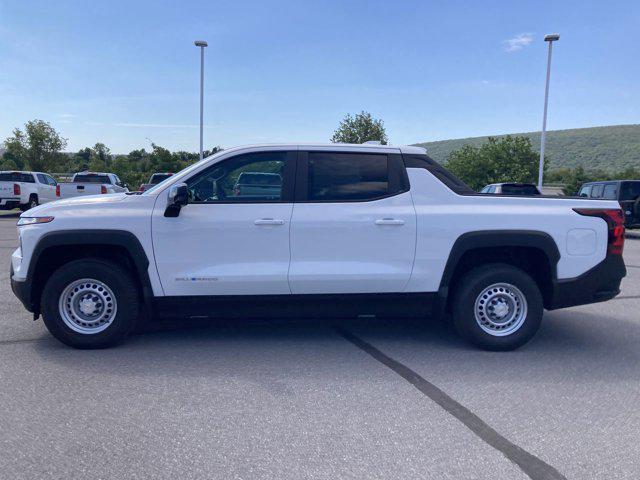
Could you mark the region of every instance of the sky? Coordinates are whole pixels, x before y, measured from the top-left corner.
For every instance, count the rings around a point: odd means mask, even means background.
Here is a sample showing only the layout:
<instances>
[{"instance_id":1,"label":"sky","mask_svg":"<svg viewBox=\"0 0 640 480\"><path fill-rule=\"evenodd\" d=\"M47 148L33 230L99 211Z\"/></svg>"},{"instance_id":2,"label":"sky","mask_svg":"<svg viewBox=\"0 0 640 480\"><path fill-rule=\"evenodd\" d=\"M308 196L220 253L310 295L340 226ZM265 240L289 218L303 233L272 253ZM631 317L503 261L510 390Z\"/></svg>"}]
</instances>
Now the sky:
<instances>
[{"instance_id":1,"label":"sky","mask_svg":"<svg viewBox=\"0 0 640 480\"><path fill-rule=\"evenodd\" d=\"M384 121L392 145L454 138L540 130L542 119L547 49L543 36L558 32L562 39L554 45L548 123L549 130L640 122L640 2L636 1L386 1L160 1L66 1L0 0L0 142L28 120L39 118L51 123L68 141L67 152L103 141L115 153L124 153L156 143L172 150L198 151L200 57L193 41L201 38L210 44L205 53L204 148L266 142L328 141L344 114L365 110Z\"/></svg>"}]
</instances>

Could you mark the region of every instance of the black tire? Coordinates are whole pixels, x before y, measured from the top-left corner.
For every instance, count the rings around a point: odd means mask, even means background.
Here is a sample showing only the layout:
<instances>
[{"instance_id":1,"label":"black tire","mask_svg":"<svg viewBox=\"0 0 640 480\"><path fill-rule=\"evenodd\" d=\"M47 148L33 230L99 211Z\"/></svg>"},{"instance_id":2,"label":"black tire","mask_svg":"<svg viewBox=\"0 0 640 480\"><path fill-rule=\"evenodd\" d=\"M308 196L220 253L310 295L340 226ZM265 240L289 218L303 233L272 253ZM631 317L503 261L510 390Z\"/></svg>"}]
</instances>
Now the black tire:
<instances>
[{"instance_id":1,"label":"black tire","mask_svg":"<svg viewBox=\"0 0 640 480\"><path fill-rule=\"evenodd\" d=\"M33 194L29 197L29 199L28 203L20 206L20 208L23 212L35 207L39 205L39 203L37 195Z\"/></svg>"},{"instance_id":2,"label":"black tire","mask_svg":"<svg viewBox=\"0 0 640 480\"><path fill-rule=\"evenodd\" d=\"M69 346L81 349L91 349L111 347L122 341L134 329L139 316L140 308L139 290L136 282L130 272L118 265L109 261L96 258L88 258L70 262L62 266L51 275L44 288L41 301L41 306L44 322L47 328L56 339ZM117 307L115 314L110 320L107 328L97 333L79 333L68 326L62 318L59 308L59 301L67 286L75 281L86 278L97 280L107 286L113 294Z\"/></svg>"},{"instance_id":3,"label":"black tire","mask_svg":"<svg viewBox=\"0 0 640 480\"><path fill-rule=\"evenodd\" d=\"M533 337L540 327L543 311L543 298L535 281L526 273L522 270L509 265L496 263L475 268L462 277L452 298L452 319L457 332L466 340L481 348L494 351L514 350L525 344ZM516 287L522 294L526 300L527 312L519 328L511 333L501 336L499 331L492 334L485 331L476 319L476 301L484 290L495 284L508 284Z\"/></svg>"}]
</instances>

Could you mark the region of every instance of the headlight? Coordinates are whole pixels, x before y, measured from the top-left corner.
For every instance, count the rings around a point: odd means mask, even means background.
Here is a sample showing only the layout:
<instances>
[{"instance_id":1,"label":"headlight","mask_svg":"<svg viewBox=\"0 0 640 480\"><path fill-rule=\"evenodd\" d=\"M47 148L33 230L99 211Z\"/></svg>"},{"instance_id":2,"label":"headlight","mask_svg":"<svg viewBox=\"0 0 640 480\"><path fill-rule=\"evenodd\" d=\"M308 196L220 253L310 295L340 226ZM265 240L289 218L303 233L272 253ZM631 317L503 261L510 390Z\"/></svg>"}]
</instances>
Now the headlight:
<instances>
[{"instance_id":1,"label":"headlight","mask_svg":"<svg viewBox=\"0 0 640 480\"><path fill-rule=\"evenodd\" d=\"M37 224L48 223L54 220L54 217L50 216L44 217L20 217L17 223L17 226L23 226Z\"/></svg>"}]
</instances>

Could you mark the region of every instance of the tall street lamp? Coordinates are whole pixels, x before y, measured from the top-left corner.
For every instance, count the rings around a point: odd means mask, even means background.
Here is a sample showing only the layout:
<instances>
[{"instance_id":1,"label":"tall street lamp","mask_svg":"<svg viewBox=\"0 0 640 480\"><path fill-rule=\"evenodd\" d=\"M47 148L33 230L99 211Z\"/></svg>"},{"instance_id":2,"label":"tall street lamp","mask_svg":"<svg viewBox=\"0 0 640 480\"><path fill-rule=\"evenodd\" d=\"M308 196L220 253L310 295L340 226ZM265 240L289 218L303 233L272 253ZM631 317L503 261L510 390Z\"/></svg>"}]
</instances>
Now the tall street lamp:
<instances>
[{"instance_id":1,"label":"tall street lamp","mask_svg":"<svg viewBox=\"0 0 640 480\"><path fill-rule=\"evenodd\" d=\"M543 122L541 136L541 141L540 156L539 169L538 188L541 192L543 181L544 159L546 135L547 109L548 109L548 95L549 91L550 73L552 53L552 46L554 41L558 41L560 37L559 34L549 34L544 37L544 41L548 43L548 56L546 78L545 94L544 103Z\"/></svg>"},{"instance_id":2,"label":"tall street lamp","mask_svg":"<svg viewBox=\"0 0 640 480\"><path fill-rule=\"evenodd\" d=\"M201 161L203 158L203 100L204 78L204 50L208 45L206 41L199 40L194 42L195 46L200 47L201 53L201 59L200 82L200 152L199 157Z\"/></svg>"}]
</instances>

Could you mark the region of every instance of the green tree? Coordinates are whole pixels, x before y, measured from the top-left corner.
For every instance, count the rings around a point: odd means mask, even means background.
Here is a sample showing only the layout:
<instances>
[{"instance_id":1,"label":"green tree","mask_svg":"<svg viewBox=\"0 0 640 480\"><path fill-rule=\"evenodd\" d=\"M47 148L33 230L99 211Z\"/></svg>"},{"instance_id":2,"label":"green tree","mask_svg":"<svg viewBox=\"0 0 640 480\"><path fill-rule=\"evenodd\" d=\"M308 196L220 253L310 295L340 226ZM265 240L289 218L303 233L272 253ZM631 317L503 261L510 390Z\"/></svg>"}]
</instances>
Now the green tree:
<instances>
[{"instance_id":1,"label":"green tree","mask_svg":"<svg viewBox=\"0 0 640 480\"><path fill-rule=\"evenodd\" d=\"M98 142L94 146L90 151L90 155L89 170L95 170L108 171L109 167L111 163L111 153L109 148L103 143Z\"/></svg>"},{"instance_id":2,"label":"green tree","mask_svg":"<svg viewBox=\"0 0 640 480\"><path fill-rule=\"evenodd\" d=\"M18 128L13 130L13 135L5 140L4 144L7 151L16 165L36 171L45 171L55 168L59 152L66 147L67 140L61 137L57 131L48 123L41 120L34 120L26 123L24 132Z\"/></svg>"},{"instance_id":3,"label":"green tree","mask_svg":"<svg viewBox=\"0 0 640 480\"><path fill-rule=\"evenodd\" d=\"M490 183L507 182L518 182L535 183L538 175L539 161L539 154L533 150L530 139L522 136L508 136L500 138L489 137L487 142L478 147L471 145L466 145L459 149L451 152L445 165L448 169L471 187L477 190ZM545 170L548 164L545 159Z\"/></svg>"},{"instance_id":4,"label":"green tree","mask_svg":"<svg viewBox=\"0 0 640 480\"><path fill-rule=\"evenodd\" d=\"M379 141L386 146L388 139L383 121L379 119L374 119L369 112L362 111L354 117L348 114L343 119L331 138L331 142L336 143L344 143L361 144L367 141Z\"/></svg>"}]
</instances>

